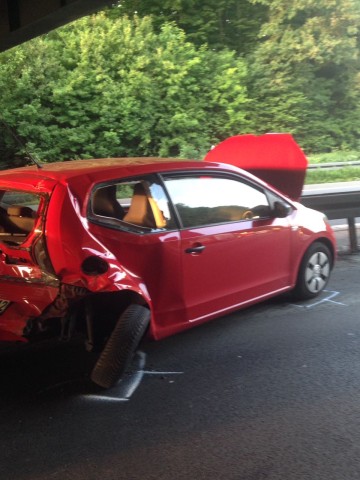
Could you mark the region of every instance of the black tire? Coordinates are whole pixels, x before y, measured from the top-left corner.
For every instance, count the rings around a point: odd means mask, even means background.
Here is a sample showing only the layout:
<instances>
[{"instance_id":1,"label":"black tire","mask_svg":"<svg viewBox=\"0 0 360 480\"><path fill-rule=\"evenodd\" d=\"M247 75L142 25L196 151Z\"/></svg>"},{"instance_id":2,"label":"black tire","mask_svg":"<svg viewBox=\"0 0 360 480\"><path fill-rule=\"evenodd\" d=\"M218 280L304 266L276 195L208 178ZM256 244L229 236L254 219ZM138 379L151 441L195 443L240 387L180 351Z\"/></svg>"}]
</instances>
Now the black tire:
<instances>
[{"instance_id":1,"label":"black tire","mask_svg":"<svg viewBox=\"0 0 360 480\"><path fill-rule=\"evenodd\" d=\"M149 325L150 321L150 311L146 308L136 304L132 304L123 312L114 328L91 373L91 380L98 385L104 388L110 388L122 377L130 365L137 348Z\"/></svg>"},{"instance_id":2,"label":"black tire","mask_svg":"<svg viewBox=\"0 0 360 480\"><path fill-rule=\"evenodd\" d=\"M302 260L300 267L296 286L294 292L297 299L302 299L302 300L314 298L321 293L326 286L330 277L331 269L332 269L333 257L328 247L323 242L314 242L307 250Z\"/></svg>"}]
</instances>

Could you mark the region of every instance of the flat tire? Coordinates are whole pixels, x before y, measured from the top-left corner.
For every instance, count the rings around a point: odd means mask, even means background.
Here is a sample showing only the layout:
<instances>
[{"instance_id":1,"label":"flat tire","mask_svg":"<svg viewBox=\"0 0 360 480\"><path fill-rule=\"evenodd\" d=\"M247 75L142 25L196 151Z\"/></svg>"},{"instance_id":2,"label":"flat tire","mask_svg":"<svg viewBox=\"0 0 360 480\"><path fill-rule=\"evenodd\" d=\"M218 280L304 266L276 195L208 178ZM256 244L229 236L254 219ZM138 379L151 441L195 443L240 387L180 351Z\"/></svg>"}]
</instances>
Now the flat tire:
<instances>
[{"instance_id":1,"label":"flat tire","mask_svg":"<svg viewBox=\"0 0 360 480\"><path fill-rule=\"evenodd\" d=\"M143 306L131 303L121 315L103 349L91 373L91 380L96 384L104 388L109 388L115 385L121 379L128 369L132 361L139 344L148 328L150 321L150 313L149 309Z\"/></svg>"}]
</instances>

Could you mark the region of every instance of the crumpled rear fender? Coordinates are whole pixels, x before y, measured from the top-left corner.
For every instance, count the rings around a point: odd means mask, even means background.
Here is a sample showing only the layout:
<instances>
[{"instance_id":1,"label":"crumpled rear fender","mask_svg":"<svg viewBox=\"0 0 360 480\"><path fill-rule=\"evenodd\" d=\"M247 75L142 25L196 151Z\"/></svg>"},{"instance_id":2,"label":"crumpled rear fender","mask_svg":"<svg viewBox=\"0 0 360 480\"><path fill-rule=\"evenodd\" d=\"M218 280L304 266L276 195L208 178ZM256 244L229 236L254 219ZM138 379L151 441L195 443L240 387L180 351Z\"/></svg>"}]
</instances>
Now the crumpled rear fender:
<instances>
[{"instance_id":1,"label":"crumpled rear fender","mask_svg":"<svg viewBox=\"0 0 360 480\"><path fill-rule=\"evenodd\" d=\"M143 297L147 304L151 304L150 296L142 279L122 266L115 257L89 230L88 220L78 196L73 193L67 185L58 185L53 193L48 210L46 228L47 247L54 270L61 283L84 288L91 292L112 292L124 290L130 290L136 292ZM97 259L99 266L98 270L89 274L84 266L89 259Z\"/></svg>"},{"instance_id":2,"label":"crumpled rear fender","mask_svg":"<svg viewBox=\"0 0 360 480\"><path fill-rule=\"evenodd\" d=\"M89 295L106 292L132 291L141 296L143 302L152 310L151 298L142 279L122 267L112 253L96 238L89 232L88 221L77 196L71 192L67 184L58 184L54 189L47 207L45 227L45 244L54 272L45 272L36 265L27 268L25 273L24 266L11 266L13 278L8 279L5 271L1 272L4 278L0 280L0 299L11 303L0 313L0 341L25 341L31 326L36 324L40 328L53 318L60 318L65 316L74 303ZM88 272L84 266L89 259L96 259L99 265L98 271ZM31 258L31 249L30 244L25 253ZM19 274L14 276L13 269L19 270Z\"/></svg>"}]
</instances>

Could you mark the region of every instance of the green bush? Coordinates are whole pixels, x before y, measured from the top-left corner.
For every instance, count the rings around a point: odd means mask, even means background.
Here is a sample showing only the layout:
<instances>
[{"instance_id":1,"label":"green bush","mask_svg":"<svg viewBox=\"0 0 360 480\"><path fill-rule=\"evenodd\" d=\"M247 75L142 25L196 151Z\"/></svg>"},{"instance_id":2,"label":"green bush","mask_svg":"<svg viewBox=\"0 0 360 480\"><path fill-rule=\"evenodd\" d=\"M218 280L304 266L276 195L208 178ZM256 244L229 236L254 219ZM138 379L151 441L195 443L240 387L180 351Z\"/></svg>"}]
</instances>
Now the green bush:
<instances>
[{"instance_id":1,"label":"green bush","mask_svg":"<svg viewBox=\"0 0 360 480\"><path fill-rule=\"evenodd\" d=\"M246 129L245 109L247 97L244 81L246 74L245 62L228 51L215 52L203 47L196 47L187 41L185 33L173 24L165 24L159 33L155 33L150 18L138 19L119 18L112 20L101 13L84 19L41 38L35 39L0 56L0 110L5 119L25 141L27 147L45 161L91 157L138 156L187 156L202 158L211 145L232 134Z\"/></svg>"}]
</instances>

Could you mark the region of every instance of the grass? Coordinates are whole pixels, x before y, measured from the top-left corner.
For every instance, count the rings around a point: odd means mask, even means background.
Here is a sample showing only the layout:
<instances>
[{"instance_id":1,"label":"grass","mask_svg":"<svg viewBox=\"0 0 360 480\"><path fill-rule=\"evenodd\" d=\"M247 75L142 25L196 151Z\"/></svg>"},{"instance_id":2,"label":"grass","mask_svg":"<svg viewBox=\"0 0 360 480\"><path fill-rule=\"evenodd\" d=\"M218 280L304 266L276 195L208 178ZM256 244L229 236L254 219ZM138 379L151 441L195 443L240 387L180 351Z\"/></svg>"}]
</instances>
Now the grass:
<instances>
[{"instance_id":1,"label":"grass","mask_svg":"<svg viewBox=\"0 0 360 480\"><path fill-rule=\"evenodd\" d=\"M344 182L351 181L360 180L360 166L358 167L346 167L330 170L307 170L305 181L305 184L312 184L329 183Z\"/></svg>"},{"instance_id":2,"label":"grass","mask_svg":"<svg viewBox=\"0 0 360 480\"><path fill-rule=\"evenodd\" d=\"M308 169L306 175L305 184L312 184L331 183L353 181L360 180L360 166L346 166L332 169ZM315 154L307 157L310 164L332 163L356 161L360 161L360 151L336 151L338 152Z\"/></svg>"},{"instance_id":3,"label":"grass","mask_svg":"<svg viewBox=\"0 0 360 480\"><path fill-rule=\"evenodd\" d=\"M321 153L307 156L310 164L317 164L326 163L339 162L360 161L360 151L335 151L337 152L325 153Z\"/></svg>"}]
</instances>

